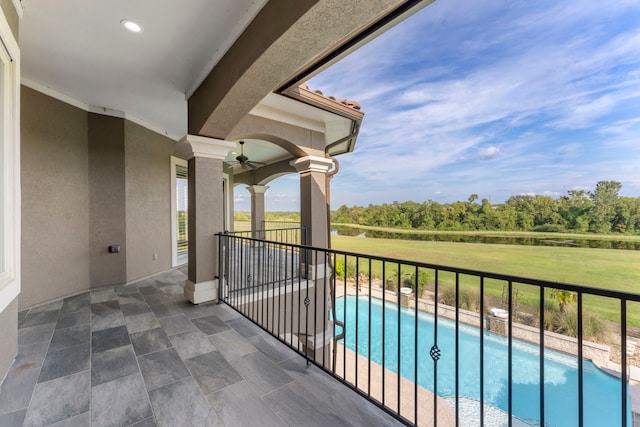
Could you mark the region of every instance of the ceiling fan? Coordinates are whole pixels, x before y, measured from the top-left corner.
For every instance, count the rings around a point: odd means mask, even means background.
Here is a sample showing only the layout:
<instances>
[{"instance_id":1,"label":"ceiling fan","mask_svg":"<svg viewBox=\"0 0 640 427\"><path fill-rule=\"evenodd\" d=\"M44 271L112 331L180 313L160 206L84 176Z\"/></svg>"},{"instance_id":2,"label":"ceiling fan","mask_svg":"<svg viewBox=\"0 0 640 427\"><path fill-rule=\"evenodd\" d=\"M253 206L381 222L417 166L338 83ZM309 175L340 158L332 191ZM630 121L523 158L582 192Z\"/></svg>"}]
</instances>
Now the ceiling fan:
<instances>
[{"instance_id":1,"label":"ceiling fan","mask_svg":"<svg viewBox=\"0 0 640 427\"><path fill-rule=\"evenodd\" d=\"M248 157L244 155L243 149L245 141L239 141L240 146L241 150L241 154L236 157L236 160L240 165L242 169L246 169L248 168L253 169L257 169L258 166L263 166L267 164L263 162L254 162L250 161Z\"/></svg>"}]
</instances>

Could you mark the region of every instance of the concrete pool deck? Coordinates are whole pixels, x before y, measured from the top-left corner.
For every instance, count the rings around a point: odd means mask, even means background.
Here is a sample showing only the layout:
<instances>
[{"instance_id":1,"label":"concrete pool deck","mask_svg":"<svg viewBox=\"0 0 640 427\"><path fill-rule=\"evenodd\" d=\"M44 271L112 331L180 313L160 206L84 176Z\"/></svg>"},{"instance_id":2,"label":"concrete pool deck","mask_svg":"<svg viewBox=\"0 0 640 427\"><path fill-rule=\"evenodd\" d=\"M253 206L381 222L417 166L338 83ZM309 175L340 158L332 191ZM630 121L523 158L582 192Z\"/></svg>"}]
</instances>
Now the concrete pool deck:
<instances>
[{"instance_id":1,"label":"concrete pool deck","mask_svg":"<svg viewBox=\"0 0 640 427\"><path fill-rule=\"evenodd\" d=\"M417 423L415 417L415 392L414 383L398 375L389 369L382 370L382 366L374 362L369 363L369 359L357 354L341 345L337 345L336 369L335 373L362 391L393 410L399 412L404 418L421 426L434 426L433 410L434 406L434 393L418 385L417 389L418 414ZM445 399L438 397L437 406L437 426L455 426L455 411ZM398 378L400 378L400 392L398 396ZM398 409L398 397L401 401Z\"/></svg>"},{"instance_id":2,"label":"concrete pool deck","mask_svg":"<svg viewBox=\"0 0 640 427\"><path fill-rule=\"evenodd\" d=\"M393 410L398 410L398 374L388 369L384 369L384 373L381 365L374 362L369 363L368 359L338 344L336 362L336 374L344 378L345 358L347 375L345 380L356 386L356 365L358 370L357 388L380 402L383 402L383 374L384 376L384 404ZM400 415L421 427L428 427L435 426L433 413L434 401L434 393L418 385L417 389L418 416L416 423L414 398L416 391L414 383L400 376ZM458 403L460 405L459 416L461 426L476 425L479 421L480 413L478 401L466 398L459 398ZM437 426L456 426L455 419L455 398L446 398L438 397L437 404ZM484 424L496 427L508 427L508 414L495 406L484 404ZM512 427L530 427L527 423L513 416L512 421Z\"/></svg>"}]
</instances>

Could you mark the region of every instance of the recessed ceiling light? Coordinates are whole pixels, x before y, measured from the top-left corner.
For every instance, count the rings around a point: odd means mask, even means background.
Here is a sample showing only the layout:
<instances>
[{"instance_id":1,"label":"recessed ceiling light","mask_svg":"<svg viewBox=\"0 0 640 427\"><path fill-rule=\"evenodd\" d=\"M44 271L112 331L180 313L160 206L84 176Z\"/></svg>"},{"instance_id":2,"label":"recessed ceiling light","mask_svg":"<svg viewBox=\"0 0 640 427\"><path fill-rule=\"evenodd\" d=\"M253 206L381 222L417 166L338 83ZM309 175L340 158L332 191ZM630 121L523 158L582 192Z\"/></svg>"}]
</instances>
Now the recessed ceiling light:
<instances>
[{"instance_id":1,"label":"recessed ceiling light","mask_svg":"<svg viewBox=\"0 0 640 427\"><path fill-rule=\"evenodd\" d=\"M135 33L141 33L143 30L142 26L136 22L131 20L125 19L124 19L120 21L120 22L123 27L128 30Z\"/></svg>"}]
</instances>

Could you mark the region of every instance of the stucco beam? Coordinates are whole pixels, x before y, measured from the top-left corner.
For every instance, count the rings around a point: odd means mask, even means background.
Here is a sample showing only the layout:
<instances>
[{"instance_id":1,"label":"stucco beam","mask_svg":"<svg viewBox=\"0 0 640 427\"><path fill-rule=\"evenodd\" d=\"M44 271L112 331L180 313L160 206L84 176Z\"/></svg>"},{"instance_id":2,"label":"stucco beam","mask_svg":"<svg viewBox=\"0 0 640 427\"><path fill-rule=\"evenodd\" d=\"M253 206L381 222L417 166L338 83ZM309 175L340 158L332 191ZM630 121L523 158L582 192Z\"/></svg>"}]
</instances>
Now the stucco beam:
<instances>
[{"instance_id":1,"label":"stucco beam","mask_svg":"<svg viewBox=\"0 0 640 427\"><path fill-rule=\"evenodd\" d=\"M234 175L234 184L241 184L252 185L257 184L264 185L283 175L297 172L296 168L290 164L291 160L288 159L259 168L255 170L245 171Z\"/></svg>"},{"instance_id":2,"label":"stucco beam","mask_svg":"<svg viewBox=\"0 0 640 427\"><path fill-rule=\"evenodd\" d=\"M232 129L265 95L300 73L347 41L352 39L366 28L408 1L394 0L281 0L277 2L268 2L254 20L195 92L189 99L189 133L227 139Z\"/></svg>"},{"instance_id":3,"label":"stucco beam","mask_svg":"<svg viewBox=\"0 0 640 427\"><path fill-rule=\"evenodd\" d=\"M231 140L254 139L267 141L274 144L287 151L296 157L302 157L309 154L304 148L311 146L311 142L314 137L319 138L313 134L323 135L318 132L265 118L251 115L247 115L241 119L237 125L232 129L229 139Z\"/></svg>"},{"instance_id":4,"label":"stucco beam","mask_svg":"<svg viewBox=\"0 0 640 427\"><path fill-rule=\"evenodd\" d=\"M246 82L246 77L255 64L283 34L311 8L319 0L280 0L276 2L270 1L262 9L188 100L188 133L203 135L223 139L228 136L229 130L265 96L275 85L265 91L262 83L257 81L252 92ZM219 116L223 116L230 119L238 118L231 123L211 121ZM248 91L249 98L232 98L237 94ZM222 107L224 107L224 114L218 114Z\"/></svg>"}]
</instances>

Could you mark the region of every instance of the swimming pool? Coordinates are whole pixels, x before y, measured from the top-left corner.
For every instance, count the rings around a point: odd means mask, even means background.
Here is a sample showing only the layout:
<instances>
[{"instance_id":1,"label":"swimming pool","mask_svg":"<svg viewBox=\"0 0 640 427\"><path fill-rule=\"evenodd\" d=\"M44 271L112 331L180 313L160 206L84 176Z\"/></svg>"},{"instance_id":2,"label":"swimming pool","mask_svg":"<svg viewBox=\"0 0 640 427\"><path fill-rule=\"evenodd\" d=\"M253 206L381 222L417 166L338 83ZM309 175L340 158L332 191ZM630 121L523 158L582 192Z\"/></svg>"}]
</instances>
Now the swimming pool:
<instances>
[{"instance_id":1,"label":"swimming pool","mask_svg":"<svg viewBox=\"0 0 640 427\"><path fill-rule=\"evenodd\" d=\"M578 425L578 361L577 357L545 349L545 425L567 427ZM346 348L356 351L356 310L357 314L357 352L366 357L370 355L372 361L382 365L382 328L383 302L372 297L370 306L368 297L347 296L336 300L336 317L346 323ZM540 402L539 395L539 350L537 346L513 339L513 360L512 379L513 415L533 425L539 425ZM621 425L621 381L603 372L586 359L583 364L583 386L584 426ZM398 373L398 330L400 330L400 375L414 382L414 347L415 315L413 310L402 308L400 312L400 328L398 328L398 307L387 301L384 312L384 367ZM484 331L484 403L508 411L508 349L507 338ZM479 400L480 396L480 329L460 324L459 347L459 396ZM438 346L441 351L437 375L438 395L446 397L455 395L455 322L438 317ZM434 362L428 353L433 345L434 315L418 312L418 385L434 391ZM368 345L369 315L371 319L371 349ZM631 426L630 404L627 424Z\"/></svg>"}]
</instances>

